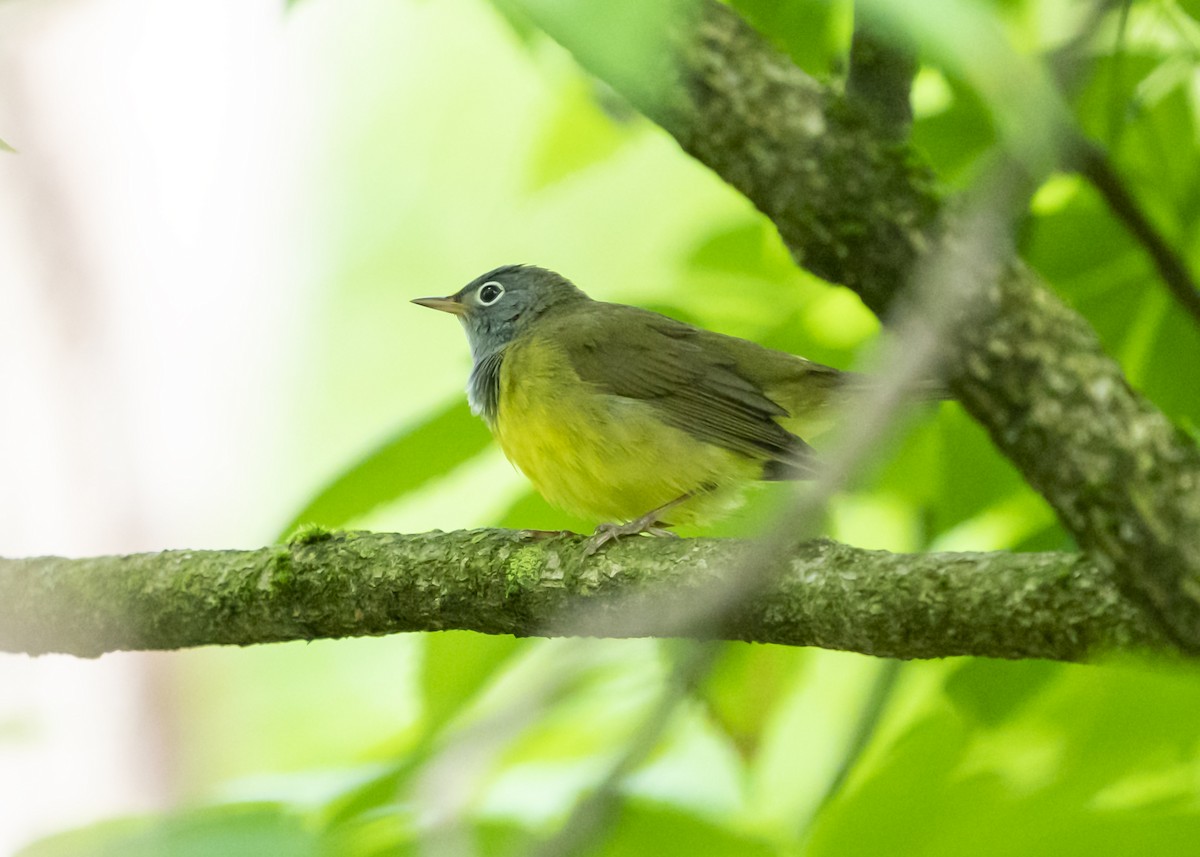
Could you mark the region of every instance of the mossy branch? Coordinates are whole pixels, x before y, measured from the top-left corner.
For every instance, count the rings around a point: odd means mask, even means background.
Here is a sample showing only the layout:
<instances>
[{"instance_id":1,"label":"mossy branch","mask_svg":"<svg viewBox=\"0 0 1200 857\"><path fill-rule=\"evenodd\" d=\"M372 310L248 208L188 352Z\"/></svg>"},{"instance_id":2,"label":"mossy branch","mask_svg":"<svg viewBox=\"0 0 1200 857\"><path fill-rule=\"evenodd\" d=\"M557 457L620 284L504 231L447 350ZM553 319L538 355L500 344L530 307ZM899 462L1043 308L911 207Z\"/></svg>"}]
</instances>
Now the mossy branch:
<instances>
[{"instance_id":1,"label":"mossy branch","mask_svg":"<svg viewBox=\"0 0 1200 857\"><path fill-rule=\"evenodd\" d=\"M1193 652L1200 652L1200 449L1127 382L1119 366L1104 353L1092 328L1025 267L1014 261L984 290L946 346L951 386L967 410L984 425L998 447L1055 509L1064 525L1100 570L1112 571L1127 593L1149 607L1174 639ZM912 272L943 251L944 205L932 175L909 144L891 138L836 90L807 76L728 8L714 0L699 0L670 37L674 48L657 76L664 84L650 97L634 88L622 91L686 150L743 193L775 223L797 261L823 278L850 287L878 314L885 317ZM585 40L554 21L537 21L569 50ZM581 61L621 90L621 76L581 53Z\"/></svg>"},{"instance_id":2,"label":"mossy branch","mask_svg":"<svg viewBox=\"0 0 1200 857\"><path fill-rule=\"evenodd\" d=\"M49 557L0 560L0 651L94 656L113 650L162 649L456 629L524 636L688 636L831 648L899 658L928 658L958 655L1079 660L1103 651L1140 649L1169 651L1172 647L1143 611L1120 594L1114 578L1076 554L946 553L911 555L862 550L822 539L798 545L768 588L754 594L736 593L737 575L745 568L750 542L713 539L629 539L585 560L582 536L532 537L512 530L479 530L411 535L354 532L310 535L286 545L245 551L183 551L76 559ZM737 596L737 605L717 619L697 620L697 606L723 587Z\"/></svg>"}]
</instances>

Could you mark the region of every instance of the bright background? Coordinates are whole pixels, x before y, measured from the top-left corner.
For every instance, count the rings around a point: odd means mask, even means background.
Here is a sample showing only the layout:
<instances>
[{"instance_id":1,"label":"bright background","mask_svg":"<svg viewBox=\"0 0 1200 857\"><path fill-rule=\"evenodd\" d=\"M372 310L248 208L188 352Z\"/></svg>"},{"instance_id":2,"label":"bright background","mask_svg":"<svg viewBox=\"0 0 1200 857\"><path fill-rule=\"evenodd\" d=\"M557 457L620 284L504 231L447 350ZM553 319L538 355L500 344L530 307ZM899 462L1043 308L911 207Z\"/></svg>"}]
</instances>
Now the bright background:
<instances>
[{"instance_id":1,"label":"bright background","mask_svg":"<svg viewBox=\"0 0 1200 857\"><path fill-rule=\"evenodd\" d=\"M508 261L537 263L564 272L595 297L639 304L846 368L868 363L879 326L853 296L795 271L768 225L739 197L530 29L515 28L483 0L305 0L286 13L275 0L6 0L0 4L0 136L19 152L0 159L0 555L95 554L183 547L254 547L273 541L314 495L370 451L447 412L446 474L352 517L353 526L413 531L497 524L585 527L545 509L492 445L476 456L480 426L455 416L470 360L458 325L407 303L414 296L450 293L480 272ZM239 804L257 835L301 839L349 818L394 806L354 788L416 752L430 755L400 786L405 811L387 835L406 842L451 817L473 834L482 822L549 830L606 769L653 703L679 647L644 641L524 641L446 634L74 659L0 655L0 854L96 819ZM776 853L883 853L898 840L920 853L1175 853L1200 836L1200 683L1194 669L1130 663L1105 668L960 660L904 666L877 733L845 791L815 817L882 665L859 655L728 645L704 686L682 707L658 750L625 786L633 805L617 828L664 855L701 829L713 853ZM953 404L913 414L877 466L831 504L827 532L854 544L896 550L1069 548L1051 515ZM1143 2L1099 41L1093 70L1074 101L1081 123L1108 144L1169 237L1196 258L1196 23L1187 4ZM1038 194L1024 252L1093 322L1135 382L1186 427L1200 425L1200 337L1152 278L1141 253L1077 180L1057 176ZM918 139L948 183L962 180L993 135L981 100L952 77L927 68L917 81ZM763 27L793 34L792 51L810 71L828 72L847 36L846 14L817 3L741 3ZM1019 50L1032 54L1061 43L1075 21L1066 2L982 4ZM751 531L787 489L770 485L722 533ZM236 835L232 812L209 817L208 841ZM476 722L503 724L489 743L470 736ZM340 853L373 853L352 836Z\"/></svg>"}]
</instances>

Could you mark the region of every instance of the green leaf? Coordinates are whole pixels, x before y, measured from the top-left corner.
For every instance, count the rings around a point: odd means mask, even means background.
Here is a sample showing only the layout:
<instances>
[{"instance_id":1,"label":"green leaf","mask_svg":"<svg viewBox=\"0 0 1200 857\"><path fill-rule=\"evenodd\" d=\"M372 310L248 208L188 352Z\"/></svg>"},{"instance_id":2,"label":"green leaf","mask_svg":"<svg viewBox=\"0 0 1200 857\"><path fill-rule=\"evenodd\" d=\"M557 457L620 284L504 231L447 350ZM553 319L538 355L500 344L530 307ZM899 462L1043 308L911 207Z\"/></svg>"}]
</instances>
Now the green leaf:
<instances>
[{"instance_id":1,"label":"green leaf","mask_svg":"<svg viewBox=\"0 0 1200 857\"><path fill-rule=\"evenodd\" d=\"M601 4L587 0L505 0L505 6L512 6L570 51L582 66L620 91L633 93L633 100L655 103L665 95L663 57L668 56L667 26L695 0L609 0Z\"/></svg>"},{"instance_id":2,"label":"green leaf","mask_svg":"<svg viewBox=\"0 0 1200 857\"><path fill-rule=\"evenodd\" d=\"M460 401L435 414L422 424L402 431L339 476L324 488L297 514L284 530L283 539L304 524L339 527L381 505L416 490L482 451L489 444L490 436L482 422L472 415L466 403Z\"/></svg>"},{"instance_id":3,"label":"green leaf","mask_svg":"<svg viewBox=\"0 0 1200 857\"><path fill-rule=\"evenodd\" d=\"M939 494L930 509L930 531L936 533L946 531L1020 494L1033 493L1010 462L999 454L983 429L958 407L944 407L937 417L941 434L941 476Z\"/></svg>"},{"instance_id":4,"label":"green leaf","mask_svg":"<svg viewBox=\"0 0 1200 857\"><path fill-rule=\"evenodd\" d=\"M669 807L643 800L626 801L612 822L607 839L592 853L597 857L697 857L776 857L779 853L774 845L712 820L703 819L676 807Z\"/></svg>"},{"instance_id":5,"label":"green leaf","mask_svg":"<svg viewBox=\"0 0 1200 857\"><path fill-rule=\"evenodd\" d=\"M975 659L967 661L948 678L944 690L962 713L987 726L995 726L1010 718L1022 706L1032 699L1060 674L1063 665L1044 661L1022 661L1014 662Z\"/></svg>"},{"instance_id":6,"label":"green leaf","mask_svg":"<svg viewBox=\"0 0 1200 857\"><path fill-rule=\"evenodd\" d=\"M1050 281L1065 286L1069 296L1077 301L1087 298L1107 300L1106 289L1123 272L1136 271L1140 276L1147 268L1141 261L1141 252L1095 191L1089 187L1074 194L1066 205L1041 213L1034 222L1022 249L1031 263Z\"/></svg>"},{"instance_id":7,"label":"green leaf","mask_svg":"<svg viewBox=\"0 0 1200 857\"><path fill-rule=\"evenodd\" d=\"M457 631L448 631L427 635L425 655L421 679L427 726L434 731L452 720L496 676L507 661L527 646L525 641L506 636L487 636Z\"/></svg>"},{"instance_id":8,"label":"green leaf","mask_svg":"<svg viewBox=\"0 0 1200 857\"><path fill-rule=\"evenodd\" d=\"M1193 853L1200 830L1200 811L1195 802L1195 713L1200 705L1200 686L1194 665L1153 665L1141 662L1115 667L967 662L944 687L956 710L934 711L903 737L817 820L811 854L891 853L888 842L904 842L904 853L927 855L1055 855L1128 854L1181 855Z\"/></svg>"},{"instance_id":9,"label":"green leaf","mask_svg":"<svg viewBox=\"0 0 1200 857\"><path fill-rule=\"evenodd\" d=\"M328 803L322 811L322 822L334 830L361 824L365 814L396 801L400 791L413 775L419 771L435 750L439 740L458 715L501 670L505 663L516 654L528 649L528 642L511 637L479 635L466 632L449 631L424 635L425 649L420 681L424 707L422 732L415 744L396 762L376 770Z\"/></svg>"},{"instance_id":10,"label":"green leaf","mask_svg":"<svg viewBox=\"0 0 1200 857\"><path fill-rule=\"evenodd\" d=\"M952 75L946 74L943 79L947 85L950 102L946 108L928 116L918 116L912 128L912 142L933 164L942 180L953 183L965 183L974 178L979 156L995 142L996 133L986 104L980 96Z\"/></svg>"},{"instance_id":11,"label":"green leaf","mask_svg":"<svg viewBox=\"0 0 1200 857\"><path fill-rule=\"evenodd\" d=\"M774 226L764 218L756 215L731 224L724 224L702 237L700 241L691 251L685 263L691 271L713 273L723 276L727 280L732 277L756 278L791 289L803 278L803 274L797 270Z\"/></svg>"},{"instance_id":12,"label":"green leaf","mask_svg":"<svg viewBox=\"0 0 1200 857\"><path fill-rule=\"evenodd\" d=\"M324 831L321 840L323 857L406 857L423 853L410 814L392 806L380 811L363 813L334 824ZM389 798L395 798L395 789L389 793Z\"/></svg>"},{"instance_id":13,"label":"green leaf","mask_svg":"<svg viewBox=\"0 0 1200 857\"><path fill-rule=\"evenodd\" d=\"M1193 425L1200 424L1200 396L1196 395L1195 375L1184 368L1195 365L1200 356L1200 328L1187 313L1172 301L1165 319L1158 329L1139 387L1161 408L1176 421Z\"/></svg>"},{"instance_id":14,"label":"green leaf","mask_svg":"<svg viewBox=\"0 0 1200 857\"><path fill-rule=\"evenodd\" d=\"M577 76L571 79L561 96L557 99L554 112L535 149L528 179L530 190L544 189L613 155L623 144L631 139L631 134L602 110L597 100L596 84L590 84L586 79Z\"/></svg>"},{"instance_id":15,"label":"green leaf","mask_svg":"<svg viewBox=\"0 0 1200 857\"><path fill-rule=\"evenodd\" d=\"M947 781L966 749L967 734L960 721L945 712L936 712L915 725L891 748L885 765L875 769L865 782L849 784L818 818L814 827L810 851L811 855L894 854L899 843L906 854L925 854L928 841L936 836L941 821L937 813L925 807L942 799L949 787Z\"/></svg>"},{"instance_id":16,"label":"green leaf","mask_svg":"<svg viewBox=\"0 0 1200 857\"><path fill-rule=\"evenodd\" d=\"M591 533L599 521L589 521L568 514L553 507L534 491L529 491L512 503L495 522L498 527L517 529L565 530L582 533Z\"/></svg>"},{"instance_id":17,"label":"green leaf","mask_svg":"<svg viewBox=\"0 0 1200 857\"><path fill-rule=\"evenodd\" d=\"M320 852L317 840L298 816L275 804L229 804L155 818L109 821L42 840L20 852L19 857L191 857L316 857Z\"/></svg>"},{"instance_id":18,"label":"green leaf","mask_svg":"<svg viewBox=\"0 0 1200 857\"><path fill-rule=\"evenodd\" d=\"M1141 662L1120 666L1100 668L1062 667L1062 678L1022 714L1021 725L1034 734L1058 733L1056 777L1065 791L1085 796L1128 777L1164 770L1185 759L1196 759L1196 711L1200 710L1200 675L1193 664L1157 668Z\"/></svg>"},{"instance_id":19,"label":"green leaf","mask_svg":"<svg viewBox=\"0 0 1200 857\"><path fill-rule=\"evenodd\" d=\"M766 723L774 714L778 702L794 689L796 678L809 659L807 650L778 646L762 646L731 642L725 646L699 691L710 715L730 737L745 758L751 758L757 752Z\"/></svg>"},{"instance_id":20,"label":"green leaf","mask_svg":"<svg viewBox=\"0 0 1200 857\"><path fill-rule=\"evenodd\" d=\"M491 5L505 21L518 41L528 48L533 47L541 33L521 8L521 0L491 0Z\"/></svg>"},{"instance_id":21,"label":"green leaf","mask_svg":"<svg viewBox=\"0 0 1200 857\"><path fill-rule=\"evenodd\" d=\"M4 140L0 138L0 151L5 151L14 153L17 151Z\"/></svg>"},{"instance_id":22,"label":"green leaf","mask_svg":"<svg viewBox=\"0 0 1200 857\"><path fill-rule=\"evenodd\" d=\"M489 821L478 826L474 831L478 854L490 857L525 857L536 853L537 838L530 831L515 824Z\"/></svg>"},{"instance_id":23,"label":"green leaf","mask_svg":"<svg viewBox=\"0 0 1200 857\"><path fill-rule=\"evenodd\" d=\"M810 74L821 77L828 76L837 63L841 62L848 48L849 16L846 3L818 2L811 0L734 0L731 4L739 12L758 30L786 52L798 66Z\"/></svg>"},{"instance_id":24,"label":"green leaf","mask_svg":"<svg viewBox=\"0 0 1200 857\"><path fill-rule=\"evenodd\" d=\"M622 805L617 814L590 846L581 852L589 857L737 857L779 857L781 852L772 844L712 820L704 819L680 809L644 800L629 800ZM488 821L476 827L474 832L479 854L489 857L515 857L539 853L537 838L528 830L513 824Z\"/></svg>"}]
</instances>

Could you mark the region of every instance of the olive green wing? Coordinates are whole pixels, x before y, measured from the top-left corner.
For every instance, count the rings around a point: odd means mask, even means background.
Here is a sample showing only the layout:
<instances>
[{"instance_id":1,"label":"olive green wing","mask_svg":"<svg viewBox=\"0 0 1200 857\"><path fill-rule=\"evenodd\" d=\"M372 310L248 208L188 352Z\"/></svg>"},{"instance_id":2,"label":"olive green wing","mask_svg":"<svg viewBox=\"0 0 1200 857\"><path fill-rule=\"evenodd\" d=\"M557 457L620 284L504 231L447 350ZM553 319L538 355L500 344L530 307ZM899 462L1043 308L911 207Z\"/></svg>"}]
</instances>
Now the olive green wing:
<instances>
[{"instance_id":1,"label":"olive green wing","mask_svg":"<svg viewBox=\"0 0 1200 857\"><path fill-rule=\"evenodd\" d=\"M665 422L698 438L764 462L763 479L805 478L813 475L813 451L806 442L779 424L790 412L764 390L764 383L755 379L750 362L804 361L751 343L701 330L645 310L594 301L587 312L560 319L548 333L565 348L579 377L613 395L645 401L657 409ZM780 366L770 366L766 376L786 375ZM762 352L754 355L746 347Z\"/></svg>"}]
</instances>

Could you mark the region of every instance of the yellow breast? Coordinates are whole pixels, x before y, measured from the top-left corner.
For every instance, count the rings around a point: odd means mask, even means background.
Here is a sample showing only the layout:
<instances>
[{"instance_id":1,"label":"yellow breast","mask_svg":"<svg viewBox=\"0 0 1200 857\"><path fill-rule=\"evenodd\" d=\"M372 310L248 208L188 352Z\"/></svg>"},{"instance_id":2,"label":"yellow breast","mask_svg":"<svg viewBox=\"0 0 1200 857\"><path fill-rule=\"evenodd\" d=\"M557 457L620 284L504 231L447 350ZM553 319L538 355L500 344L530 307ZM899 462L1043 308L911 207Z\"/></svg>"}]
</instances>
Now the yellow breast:
<instances>
[{"instance_id":1,"label":"yellow breast","mask_svg":"<svg viewBox=\"0 0 1200 857\"><path fill-rule=\"evenodd\" d=\"M663 422L649 402L610 395L579 379L563 349L552 343L531 335L509 345L500 370L499 406L492 429L507 457L549 502L577 515L607 522L629 521L693 491L697 496L666 513L666 523L682 524L713 517L736 503L743 486L761 472L761 463L696 438Z\"/></svg>"}]
</instances>

